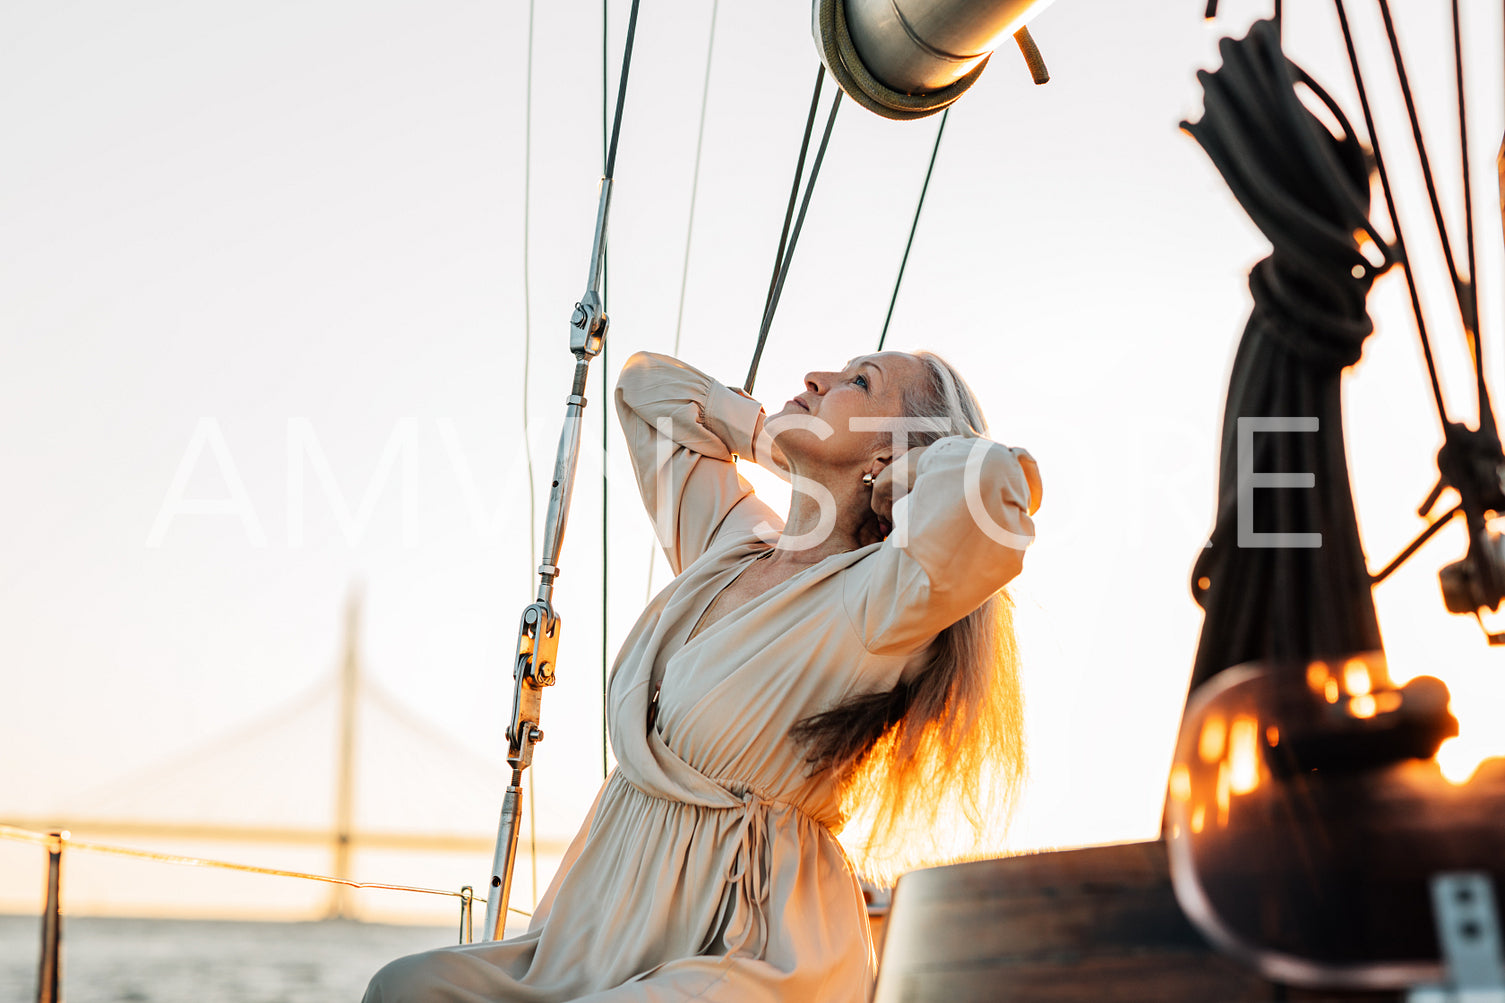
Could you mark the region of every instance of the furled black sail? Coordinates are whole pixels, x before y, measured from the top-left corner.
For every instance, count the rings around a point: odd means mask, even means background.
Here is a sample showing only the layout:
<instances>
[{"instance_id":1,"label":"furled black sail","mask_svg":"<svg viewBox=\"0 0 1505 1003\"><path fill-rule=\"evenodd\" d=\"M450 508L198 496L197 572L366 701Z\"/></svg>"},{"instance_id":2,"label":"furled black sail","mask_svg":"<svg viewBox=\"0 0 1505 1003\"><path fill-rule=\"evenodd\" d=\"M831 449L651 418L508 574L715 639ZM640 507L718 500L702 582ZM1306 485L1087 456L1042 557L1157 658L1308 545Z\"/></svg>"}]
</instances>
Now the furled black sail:
<instances>
[{"instance_id":1,"label":"furled black sail","mask_svg":"<svg viewBox=\"0 0 1505 1003\"><path fill-rule=\"evenodd\" d=\"M1198 74L1206 93L1202 120L1183 125L1214 161L1236 198L1274 246L1250 273L1253 307L1233 367L1224 415L1216 525L1193 573L1193 594L1206 613L1191 681L1192 690L1225 668L1256 660L1302 668L1309 660L1381 649L1381 639L1353 505L1344 444L1340 384L1343 370L1357 361L1372 326L1364 301L1378 269L1361 251L1358 234L1367 234L1377 259L1388 252L1368 221L1369 169L1366 152L1334 101L1282 53L1274 21L1256 23L1245 38L1221 42L1222 68ZM1327 107L1343 134L1335 137L1301 101L1300 88ZM1311 487L1267 486L1284 475L1310 474Z\"/></svg>"}]
</instances>

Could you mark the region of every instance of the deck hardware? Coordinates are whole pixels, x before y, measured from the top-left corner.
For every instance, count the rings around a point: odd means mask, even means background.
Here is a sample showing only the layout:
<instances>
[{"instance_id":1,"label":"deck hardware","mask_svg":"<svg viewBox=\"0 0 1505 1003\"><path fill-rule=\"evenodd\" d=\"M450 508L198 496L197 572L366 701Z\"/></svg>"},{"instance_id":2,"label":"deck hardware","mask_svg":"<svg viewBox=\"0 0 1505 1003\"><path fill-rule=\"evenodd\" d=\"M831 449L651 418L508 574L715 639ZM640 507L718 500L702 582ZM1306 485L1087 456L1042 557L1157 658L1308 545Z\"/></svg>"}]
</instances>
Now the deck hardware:
<instances>
[{"instance_id":1,"label":"deck hardware","mask_svg":"<svg viewBox=\"0 0 1505 1003\"><path fill-rule=\"evenodd\" d=\"M1407 1003L1505 1003L1505 963L1502 959L1502 945L1499 915L1489 875L1483 872L1441 872L1431 877L1430 888L1440 953L1447 979L1443 985L1415 987L1407 996Z\"/></svg>"}]
</instances>

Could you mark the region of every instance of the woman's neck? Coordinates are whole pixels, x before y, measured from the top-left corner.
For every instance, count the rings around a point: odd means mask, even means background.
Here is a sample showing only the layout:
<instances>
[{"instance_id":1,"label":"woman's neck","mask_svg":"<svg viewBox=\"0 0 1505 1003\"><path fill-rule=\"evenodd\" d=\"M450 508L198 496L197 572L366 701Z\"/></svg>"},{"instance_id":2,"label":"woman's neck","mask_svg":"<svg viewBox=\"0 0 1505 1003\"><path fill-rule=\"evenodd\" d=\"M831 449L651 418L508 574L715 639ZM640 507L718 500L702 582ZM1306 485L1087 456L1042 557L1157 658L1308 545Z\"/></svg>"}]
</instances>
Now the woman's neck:
<instances>
[{"instance_id":1,"label":"woman's neck","mask_svg":"<svg viewBox=\"0 0 1505 1003\"><path fill-rule=\"evenodd\" d=\"M789 513L772 559L777 564L805 566L816 563L828 556L856 549L863 545L863 528L873 517L870 505L871 489L861 483L859 474L848 478L839 478L842 488L832 488L829 482L823 485L832 499L824 503L814 495L796 489L791 498Z\"/></svg>"}]
</instances>

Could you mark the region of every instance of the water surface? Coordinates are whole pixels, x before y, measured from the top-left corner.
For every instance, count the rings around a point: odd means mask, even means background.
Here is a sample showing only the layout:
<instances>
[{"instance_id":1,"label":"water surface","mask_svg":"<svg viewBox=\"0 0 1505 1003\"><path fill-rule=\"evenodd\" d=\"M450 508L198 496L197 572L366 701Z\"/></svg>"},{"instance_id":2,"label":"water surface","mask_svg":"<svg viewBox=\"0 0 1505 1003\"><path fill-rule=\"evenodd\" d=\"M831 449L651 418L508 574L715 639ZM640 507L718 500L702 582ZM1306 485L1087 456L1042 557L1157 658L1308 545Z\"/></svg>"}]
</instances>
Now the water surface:
<instances>
[{"instance_id":1,"label":"water surface","mask_svg":"<svg viewBox=\"0 0 1505 1003\"><path fill-rule=\"evenodd\" d=\"M401 926L339 921L289 923L78 917L64 919L63 999L75 1003L330 1003L359 1000L371 975L385 962L401 955L457 942L457 929L432 926ZM25 1003L36 999L40 921L36 915L0 915L0 1003Z\"/></svg>"}]
</instances>

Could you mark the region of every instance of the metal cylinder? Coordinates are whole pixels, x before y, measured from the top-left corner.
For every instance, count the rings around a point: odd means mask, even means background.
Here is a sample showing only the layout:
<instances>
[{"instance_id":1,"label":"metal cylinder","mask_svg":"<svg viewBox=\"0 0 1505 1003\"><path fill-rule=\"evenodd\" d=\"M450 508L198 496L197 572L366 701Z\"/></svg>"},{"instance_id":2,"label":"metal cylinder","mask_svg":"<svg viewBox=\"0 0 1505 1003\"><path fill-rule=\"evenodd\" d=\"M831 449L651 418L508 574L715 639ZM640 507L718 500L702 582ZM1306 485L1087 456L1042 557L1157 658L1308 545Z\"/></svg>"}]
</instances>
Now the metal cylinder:
<instances>
[{"instance_id":1,"label":"metal cylinder","mask_svg":"<svg viewBox=\"0 0 1505 1003\"><path fill-rule=\"evenodd\" d=\"M949 86L971 71L1002 42L1048 4L1047 0L845 0L846 18L854 46L871 75L894 90L910 94L933 92Z\"/></svg>"},{"instance_id":2,"label":"metal cylinder","mask_svg":"<svg viewBox=\"0 0 1505 1003\"><path fill-rule=\"evenodd\" d=\"M523 792L520 771L514 769L512 780L504 795L487 904L484 934L486 941L503 940L511 892L516 852L520 828Z\"/></svg>"},{"instance_id":3,"label":"metal cylinder","mask_svg":"<svg viewBox=\"0 0 1505 1003\"><path fill-rule=\"evenodd\" d=\"M812 0L812 30L823 64L847 95L866 109L893 120L913 120L941 112L961 97L982 74L995 48L1006 34L1013 33L1025 54L1037 85L1049 77L1028 33L1025 24L1051 0Z\"/></svg>"}]
</instances>

